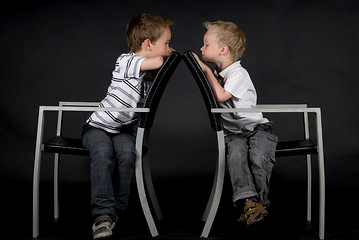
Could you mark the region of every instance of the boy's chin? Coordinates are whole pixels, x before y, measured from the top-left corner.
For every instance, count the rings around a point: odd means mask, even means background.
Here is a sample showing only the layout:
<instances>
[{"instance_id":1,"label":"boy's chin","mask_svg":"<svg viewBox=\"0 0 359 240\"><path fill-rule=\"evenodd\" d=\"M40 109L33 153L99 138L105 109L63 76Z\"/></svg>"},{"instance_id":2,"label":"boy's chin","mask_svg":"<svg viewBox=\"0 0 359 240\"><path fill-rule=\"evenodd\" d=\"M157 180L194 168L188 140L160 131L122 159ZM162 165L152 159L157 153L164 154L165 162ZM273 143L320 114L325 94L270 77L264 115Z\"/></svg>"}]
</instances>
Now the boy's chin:
<instances>
[{"instance_id":1,"label":"boy's chin","mask_svg":"<svg viewBox=\"0 0 359 240\"><path fill-rule=\"evenodd\" d=\"M211 61L211 60L204 56L202 56L202 60L205 62L210 63Z\"/></svg>"}]
</instances>

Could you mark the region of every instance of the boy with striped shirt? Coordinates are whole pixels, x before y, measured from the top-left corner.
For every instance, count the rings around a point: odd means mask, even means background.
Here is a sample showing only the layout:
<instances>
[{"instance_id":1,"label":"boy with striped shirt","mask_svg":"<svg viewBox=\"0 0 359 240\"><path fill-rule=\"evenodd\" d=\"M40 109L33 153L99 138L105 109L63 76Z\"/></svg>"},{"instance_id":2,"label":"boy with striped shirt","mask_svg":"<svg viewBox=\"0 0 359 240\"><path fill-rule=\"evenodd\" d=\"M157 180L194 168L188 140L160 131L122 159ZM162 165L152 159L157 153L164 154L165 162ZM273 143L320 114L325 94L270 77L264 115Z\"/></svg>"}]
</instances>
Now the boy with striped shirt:
<instances>
[{"instance_id":1,"label":"boy with striped shirt","mask_svg":"<svg viewBox=\"0 0 359 240\"><path fill-rule=\"evenodd\" d=\"M82 143L90 151L91 202L92 214L94 218L93 231L93 239L110 237L118 219L118 213L126 209L128 205L130 187L134 172L136 156L135 151L135 136L134 127L138 120L139 114L131 112L119 112L99 111L93 113L87 120L82 133ZM100 103L99 107L117 107L130 108L141 107L153 80L153 70L159 69L164 62L164 58L170 54L171 50L169 43L171 39L171 32L172 20L148 14L140 14L132 19L126 26L126 36L129 49L129 53L124 53L117 59L111 82L105 98Z\"/></svg>"}]
</instances>

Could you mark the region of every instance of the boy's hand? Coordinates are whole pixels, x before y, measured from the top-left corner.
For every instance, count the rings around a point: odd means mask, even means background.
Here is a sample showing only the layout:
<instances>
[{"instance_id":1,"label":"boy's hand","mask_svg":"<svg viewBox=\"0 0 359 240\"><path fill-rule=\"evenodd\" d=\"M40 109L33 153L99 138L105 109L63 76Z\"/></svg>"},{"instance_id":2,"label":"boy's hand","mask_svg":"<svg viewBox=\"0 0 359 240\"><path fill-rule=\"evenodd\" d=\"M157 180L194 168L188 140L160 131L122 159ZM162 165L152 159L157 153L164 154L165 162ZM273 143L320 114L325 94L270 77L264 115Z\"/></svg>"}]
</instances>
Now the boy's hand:
<instances>
[{"instance_id":1,"label":"boy's hand","mask_svg":"<svg viewBox=\"0 0 359 240\"><path fill-rule=\"evenodd\" d=\"M194 53L192 53L198 63L202 69L207 79L211 86L212 90L213 91L217 102L224 102L233 96L231 94L223 88L217 80L210 68L200 60L198 56Z\"/></svg>"},{"instance_id":2,"label":"boy's hand","mask_svg":"<svg viewBox=\"0 0 359 240\"><path fill-rule=\"evenodd\" d=\"M208 72L209 67L200 60L198 56L194 53L192 51L192 53L195 58L197 62L200 66L203 72L206 73L207 70Z\"/></svg>"}]
</instances>

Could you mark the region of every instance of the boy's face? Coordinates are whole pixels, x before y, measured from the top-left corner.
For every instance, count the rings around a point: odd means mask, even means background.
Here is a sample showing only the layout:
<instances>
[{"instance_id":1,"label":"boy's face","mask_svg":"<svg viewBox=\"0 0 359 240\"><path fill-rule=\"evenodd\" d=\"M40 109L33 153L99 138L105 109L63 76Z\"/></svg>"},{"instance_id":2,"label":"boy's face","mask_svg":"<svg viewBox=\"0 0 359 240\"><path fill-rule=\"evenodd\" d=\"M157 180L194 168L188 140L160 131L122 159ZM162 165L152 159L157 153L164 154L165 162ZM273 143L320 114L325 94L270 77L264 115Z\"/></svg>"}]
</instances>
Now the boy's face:
<instances>
[{"instance_id":1,"label":"boy's face","mask_svg":"<svg viewBox=\"0 0 359 240\"><path fill-rule=\"evenodd\" d=\"M207 62L214 62L216 59L220 54L220 47L217 42L216 37L216 32L212 30L208 30L205 34L203 38L204 46L200 49L202 53L202 59Z\"/></svg>"},{"instance_id":2,"label":"boy's face","mask_svg":"<svg viewBox=\"0 0 359 240\"><path fill-rule=\"evenodd\" d=\"M163 33L161 34L160 38L159 38L155 41L157 42L151 43L151 57L163 56L164 57L169 55L170 53L170 48L169 44L171 39L171 32L169 28L165 28Z\"/></svg>"}]
</instances>

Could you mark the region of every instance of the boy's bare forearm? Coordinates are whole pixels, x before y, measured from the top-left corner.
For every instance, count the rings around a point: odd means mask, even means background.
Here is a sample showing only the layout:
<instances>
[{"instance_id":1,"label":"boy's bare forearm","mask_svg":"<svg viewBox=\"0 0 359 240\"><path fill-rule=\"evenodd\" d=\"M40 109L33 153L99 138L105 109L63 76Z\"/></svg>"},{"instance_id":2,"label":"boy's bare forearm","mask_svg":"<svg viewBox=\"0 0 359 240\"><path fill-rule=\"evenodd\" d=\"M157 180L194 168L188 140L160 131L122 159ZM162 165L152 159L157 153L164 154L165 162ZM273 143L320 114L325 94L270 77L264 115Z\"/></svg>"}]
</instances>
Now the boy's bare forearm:
<instances>
[{"instance_id":1,"label":"boy's bare forearm","mask_svg":"<svg viewBox=\"0 0 359 240\"><path fill-rule=\"evenodd\" d=\"M160 68L164 62L164 58L162 56L158 56L158 57L147 58L142 62L141 67L141 71L155 70Z\"/></svg>"},{"instance_id":2,"label":"boy's bare forearm","mask_svg":"<svg viewBox=\"0 0 359 240\"><path fill-rule=\"evenodd\" d=\"M224 102L233 96L223 88L217 80L216 78L212 72L209 67L204 71L204 72L213 91L217 102Z\"/></svg>"},{"instance_id":3,"label":"boy's bare forearm","mask_svg":"<svg viewBox=\"0 0 359 240\"><path fill-rule=\"evenodd\" d=\"M208 81L215 96L217 102L223 102L229 99L229 98L233 96L223 88L217 80L212 71L207 65L202 62L196 54L194 54L194 56L200 66L206 77Z\"/></svg>"}]
</instances>

